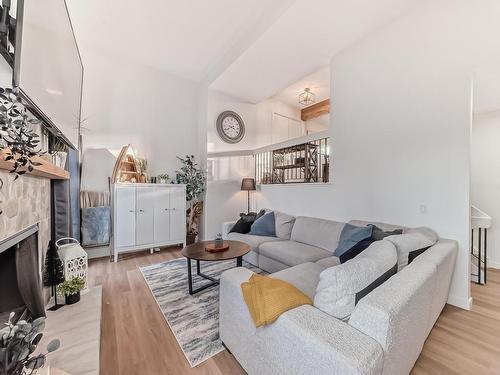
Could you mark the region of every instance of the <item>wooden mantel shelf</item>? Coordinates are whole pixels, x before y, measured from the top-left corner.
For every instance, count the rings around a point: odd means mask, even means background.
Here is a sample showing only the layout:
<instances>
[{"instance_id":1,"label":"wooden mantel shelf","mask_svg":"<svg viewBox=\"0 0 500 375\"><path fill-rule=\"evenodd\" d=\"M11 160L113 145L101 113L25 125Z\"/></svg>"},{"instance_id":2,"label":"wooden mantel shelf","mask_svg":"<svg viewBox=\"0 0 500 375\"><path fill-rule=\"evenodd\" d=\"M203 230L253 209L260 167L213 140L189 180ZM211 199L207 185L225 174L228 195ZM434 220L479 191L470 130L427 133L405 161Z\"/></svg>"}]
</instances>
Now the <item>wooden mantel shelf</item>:
<instances>
[{"instance_id":1,"label":"wooden mantel shelf","mask_svg":"<svg viewBox=\"0 0 500 375\"><path fill-rule=\"evenodd\" d=\"M26 173L26 175L36 176L51 179L69 179L70 177L69 172L42 158L37 156L33 158L33 160L42 164L38 166L35 166L33 171L29 173ZM12 170L14 163L12 160L6 161L5 157L10 154L10 151L5 149L0 149L0 169L6 170L8 171Z\"/></svg>"}]
</instances>

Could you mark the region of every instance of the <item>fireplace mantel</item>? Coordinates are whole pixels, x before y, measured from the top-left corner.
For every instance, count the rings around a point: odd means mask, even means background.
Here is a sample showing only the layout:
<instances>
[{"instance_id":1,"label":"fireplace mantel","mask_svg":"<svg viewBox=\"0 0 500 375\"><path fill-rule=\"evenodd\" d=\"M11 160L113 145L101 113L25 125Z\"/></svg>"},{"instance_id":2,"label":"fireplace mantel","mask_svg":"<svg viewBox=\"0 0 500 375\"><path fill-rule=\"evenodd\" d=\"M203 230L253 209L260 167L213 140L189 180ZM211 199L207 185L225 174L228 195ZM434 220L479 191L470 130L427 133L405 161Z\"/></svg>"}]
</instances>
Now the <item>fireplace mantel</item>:
<instances>
[{"instance_id":1,"label":"fireplace mantel","mask_svg":"<svg viewBox=\"0 0 500 375\"><path fill-rule=\"evenodd\" d=\"M37 156L33 158L33 160L42 164L34 167L33 171L29 173L29 175L36 176L44 178L53 179L69 179L69 172L42 158ZM10 151L5 149L0 149L0 169L11 171L15 162L13 160L5 161L5 156L10 155Z\"/></svg>"}]
</instances>

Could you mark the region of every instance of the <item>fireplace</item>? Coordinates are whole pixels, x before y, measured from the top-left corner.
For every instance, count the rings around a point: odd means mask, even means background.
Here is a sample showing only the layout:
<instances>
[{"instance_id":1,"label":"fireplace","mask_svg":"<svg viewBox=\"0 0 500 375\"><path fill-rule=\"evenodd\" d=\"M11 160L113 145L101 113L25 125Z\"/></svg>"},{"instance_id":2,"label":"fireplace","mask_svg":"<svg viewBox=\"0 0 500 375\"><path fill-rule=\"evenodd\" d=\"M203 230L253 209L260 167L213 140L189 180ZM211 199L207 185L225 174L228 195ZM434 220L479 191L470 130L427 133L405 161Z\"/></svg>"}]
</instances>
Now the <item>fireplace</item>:
<instances>
[{"instance_id":1,"label":"fireplace","mask_svg":"<svg viewBox=\"0 0 500 375\"><path fill-rule=\"evenodd\" d=\"M28 316L34 318L45 316L44 304L40 276L40 270L38 246L38 237L39 231L38 224L29 227L1 241L0 242L0 289L0 325L7 320L10 312L15 312L17 319Z\"/></svg>"}]
</instances>

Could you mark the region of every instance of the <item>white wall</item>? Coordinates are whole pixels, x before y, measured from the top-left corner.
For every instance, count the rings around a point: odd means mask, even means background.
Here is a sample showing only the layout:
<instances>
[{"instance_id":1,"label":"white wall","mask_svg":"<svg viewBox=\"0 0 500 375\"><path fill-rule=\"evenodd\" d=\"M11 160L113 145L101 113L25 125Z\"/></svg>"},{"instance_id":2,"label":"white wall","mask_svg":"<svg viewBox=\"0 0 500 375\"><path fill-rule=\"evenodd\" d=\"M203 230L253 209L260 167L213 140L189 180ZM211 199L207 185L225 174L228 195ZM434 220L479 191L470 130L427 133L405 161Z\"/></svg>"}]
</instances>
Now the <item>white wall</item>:
<instances>
[{"instance_id":1,"label":"white wall","mask_svg":"<svg viewBox=\"0 0 500 375\"><path fill-rule=\"evenodd\" d=\"M469 189L471 102L470 71L472 64L470 53L476 51L478 42L491 41L483 35L494 23L491 10L465 1L435 1L404 17L334 57L332 61L332 117L330 131L332 142L332 184L324 186L261 186L260 205L292 213L317 216L341 220L358 219L377 220L409 226L425 225L434 228L443 237L457 239L460 249L448 302L464 308L469 307Z\"/></svg>"},{"instance_id":2,"label":"white wall","mask_svg":"<svg viewBox=\"0 0 500 375\"><path fill-rule=\"evenodd\" d=\"M488 266L498 268L500 268L500 227L499 223L500 215L500 149L497 144L500 139L500 111L494 111L475 115L473 120L472 135L471 170L471 196L472 204L488 214L493 218L493 222L492 226L488 231Z\"/></svg>"},{"instance_id":3,"label":"white wall","mask_svg":"<svg viewBox=\"0 0 500 375\"><path fill-rule=\"evenodd\" d=\"M123 146L130 143L140 156L147 158L150 176L166 172L173 176L179 165L176 155L194 154L199 160L202 154L199 143L199 86L190 81L150 67L117 57L88 53L84 54L85 72L83 100L83 118L87 118L83 126L89 130L83 129L83 148L97 148L119 149Z\"/></svg>"}]
</instances>

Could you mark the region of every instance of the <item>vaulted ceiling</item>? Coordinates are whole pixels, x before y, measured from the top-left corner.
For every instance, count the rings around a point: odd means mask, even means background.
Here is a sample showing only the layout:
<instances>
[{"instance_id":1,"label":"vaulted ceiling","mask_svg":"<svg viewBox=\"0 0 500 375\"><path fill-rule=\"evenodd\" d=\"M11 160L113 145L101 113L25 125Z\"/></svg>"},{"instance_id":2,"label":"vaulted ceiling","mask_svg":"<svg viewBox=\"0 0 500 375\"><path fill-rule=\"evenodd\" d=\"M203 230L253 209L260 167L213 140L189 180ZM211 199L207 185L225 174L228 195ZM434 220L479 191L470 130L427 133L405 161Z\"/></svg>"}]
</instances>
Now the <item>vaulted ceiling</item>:
<instances>
[{"instance_id":1,"label":"vaulted ceiling","mask_svg":"<svg viewBox=\"0 0 500 375\"><path fill-rule=\"evenodd\" d=\"M294 1L288 0L212 0L206 1L180 0L66 0L84 62L87 54L102 54L111 55L118 59L126 59L151 67L165 70L173 74L195 81L201 81L219 60L263 20L274 21L273 17Z\"/></svg>"}]
</instances>

